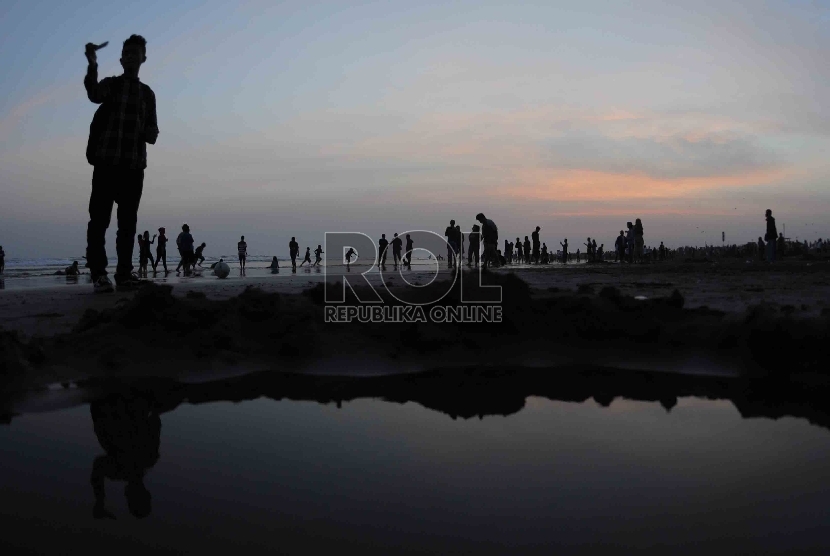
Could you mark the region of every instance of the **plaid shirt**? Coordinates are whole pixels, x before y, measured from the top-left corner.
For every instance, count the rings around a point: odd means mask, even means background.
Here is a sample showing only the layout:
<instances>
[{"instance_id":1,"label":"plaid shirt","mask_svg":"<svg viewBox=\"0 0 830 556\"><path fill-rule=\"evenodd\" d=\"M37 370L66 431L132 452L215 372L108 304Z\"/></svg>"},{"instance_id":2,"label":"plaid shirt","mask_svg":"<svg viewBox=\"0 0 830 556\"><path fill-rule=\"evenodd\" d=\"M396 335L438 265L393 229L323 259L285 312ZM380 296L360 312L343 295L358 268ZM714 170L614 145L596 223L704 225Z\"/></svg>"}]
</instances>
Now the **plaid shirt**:
<instances>
[{"instance_id":1,"label":"plaid shirt","mask_svg":"<svg viewBox=\"0 0 830 556\"><path fill-rule=\"evenodd\" d=\"M84 82L89 100L97 104L103 104L99 110L107 110L98 133L91 128L90 137L90 145L95 165L121 166L133 169L143 169L147 167L146 142L145 132L153 130L158 133L155 96L149 86L123 75L105 78L98 82L97 66L89 66Z\"/></svg>"}]
</instances>

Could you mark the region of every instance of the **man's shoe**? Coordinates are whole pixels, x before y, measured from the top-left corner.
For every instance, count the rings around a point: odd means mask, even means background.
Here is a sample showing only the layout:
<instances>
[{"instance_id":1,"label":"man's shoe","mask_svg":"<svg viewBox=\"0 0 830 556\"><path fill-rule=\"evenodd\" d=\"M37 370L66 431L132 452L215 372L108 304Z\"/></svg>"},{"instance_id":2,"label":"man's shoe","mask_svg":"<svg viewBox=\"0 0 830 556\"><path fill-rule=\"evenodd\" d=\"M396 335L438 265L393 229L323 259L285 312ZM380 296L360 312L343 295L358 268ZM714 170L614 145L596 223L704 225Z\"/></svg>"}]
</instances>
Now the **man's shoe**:
<instances>
[{"instance_id":1,"label":"man's shoe","mask_svg":"<svg viewBox=\"0 0 830 556\"><path fill-rule=\"evenodd\" d=\"M116 288L120 291L126 291L133 290L137 288L144 283L135 273L130 273L132 274L121 276L117 275L115 276Z\"/></svg>"},{"instance_id":2,"label":"man's shoe","mask_svg":"<svg viewBox=\"0 0 830 556\"><path fill-rule=\"evenodd\" d=\"M101 275L93 281L94 293L110 293L114 291L112 283L109 279L107 275Z\"/></svg>"}]
</instances>

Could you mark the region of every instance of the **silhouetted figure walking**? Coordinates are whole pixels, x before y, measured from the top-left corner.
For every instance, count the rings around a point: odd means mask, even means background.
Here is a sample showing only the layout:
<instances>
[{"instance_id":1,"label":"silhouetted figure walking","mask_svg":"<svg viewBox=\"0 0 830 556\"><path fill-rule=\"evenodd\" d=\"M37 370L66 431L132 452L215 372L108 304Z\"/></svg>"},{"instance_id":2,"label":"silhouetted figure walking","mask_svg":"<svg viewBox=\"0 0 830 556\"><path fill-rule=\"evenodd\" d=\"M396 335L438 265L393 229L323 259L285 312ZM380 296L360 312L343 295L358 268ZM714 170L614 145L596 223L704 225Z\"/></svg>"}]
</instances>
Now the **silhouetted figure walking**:
<instances>
[{"instance_id":1,"label":"silhouetted figure walking","mask_svg":"<svg viewBox=\"0 0 830 556\"><path fill-rule=\"evenodd\" d=\"M122 289L135 288L141 280L132 272L133 236L136 232L137 215L143 188L144 170L147 166L146 143L155 144L159 133L157 122L155 97L151 88L140 82L138 76L141 65L146 59L146 40L138 35L133 35L123 42L121 55L122 75L98 80L96 49L103 47L88 43L85 50L88 66L84 83L89 100L100 105L92 120L87 148L87 161L94 166L89 207L90 218L87 230L87 266L90 270L95 292L111 292L113 288L106 271L108 263L105 247L105 234L110 222L113 204L118 204L116 246L118 261L115 276L116 286Z\"/></svg>"},{"instance_id":2,"label":"silhouetted figure walking","mask_svg":"<svg viewBox=\"0 0 830 556\"><path fill-rule=\"evenodd\" d=\"M562 262L563 264L567 264L568 260L568 241L565 237L564 242L560 242L561 248L562 246Z\"/></svg>"},{"instance_id":3,"label":"silhouetted figure walking","mask_svg":"<svg viewBox=\"0 0 830 556\"><path fill-rule=\"evenodd\" d=\"M771 263L776 259L776 240L779 238L774 218L770 209L767 209L765 214L766 222L766 232L764 239L766 242L766 249L767 261Z\"/></svg>"},{"instance_id":4,"label":"silhouetted figure walking","mask_svg":"<svg viewBox=\"0 0 830 556\"><path fill-rule=\"evenodd\" d=\"M158 413L150 402L140 397L126 397L119 395L111 395L105 399L91 402L90 408L95 434L105 454L94 458L90 480L95 498L93 517L97 519L106 518L115 519L115 515L106 508L105 483L107 479L126 483L124 493L130 513L137 518L144 518L151 513L151 496L144 484L144 477L159 459L161 421Z\"/></svg>"},{"instance_id":5,"label":"silhouetted figure walking","mask_svg":"<svg viewBox=\"0 0 830 556\"><path fill-rule=\"evenodd\" d=\"M156 259L153 267L155 272L160 261L162 262L165 273L167 273L168 269L166 263L166 246L168 239L166 235L166 231L164 227L160 227L157 241Z\"/></svg>"},{"instance_id":6,"label":"silhouetted figure walking","mask_svg":"<svg viewBox=\"0 0 830 556\"><path fill-rule=\"evenodd\" d=\"M397 269L399 262L402 262L402 251L403 243L401 239L398 235L398 233L394 233L393 239L391 243L392 247L394 268Z\"/></svg>"},{"instance_id":7,"label":"silhouetted figure walking","mask_svg":"<svg viewBox=\"0 0 830 556\"><path fill-rule=\"evenodd\" d=\"M246 265L247 253L247 244L244 236L240 236L242 237L238 243L238 256L240 268L240 272L244 274Z\"/></svg>"},{"instance_id":8,"label":"silhouetted figure walking","mask_svg":"<svg viewBox=\"0 0 830 556\"><path fill-rule=\"evenodd\" d=\"M289 243L290 256L292 267L292 271L296 271L297 268L296 259L299 255L299 246L297 242L296 243L296 238L292 236L291 240Z\"/></svg>"},{"instance_id":9,"label":"silhouetted figure walking","mask_svg":"<svg viewBox=\"0 0 830 556\"><path fill-rule=\"evenodd\" d=\"M406 234L405 255L405 263L407 267L411 269L411 263L413 247L413 241L410 236L410 234Z\"/></svg>"},{"instance_id":10,"label":"silhouetted figure walking","mask_svg":"<svg viewBox=\"0 0 830 556\"><path fill-rule=\"evenodd\" d=\"M301 267L307 262L311 267L311 254L310 247L307 247L304 258L305 259L301 262L300 267Z\"/></svg>"},{"instance_id":11,"label":"silhouetted figure walking","mask_svg":"<svg viewBox=\"0 0 830 556\"><path fill-rule=\"evenodd\" d=\"M311 266L319 266L322 260L321 256L324 252L322 249L320 244L319 243L317 248L314 252L315 256L315 261L313 265Z\"/></svg>"}]
</instances>

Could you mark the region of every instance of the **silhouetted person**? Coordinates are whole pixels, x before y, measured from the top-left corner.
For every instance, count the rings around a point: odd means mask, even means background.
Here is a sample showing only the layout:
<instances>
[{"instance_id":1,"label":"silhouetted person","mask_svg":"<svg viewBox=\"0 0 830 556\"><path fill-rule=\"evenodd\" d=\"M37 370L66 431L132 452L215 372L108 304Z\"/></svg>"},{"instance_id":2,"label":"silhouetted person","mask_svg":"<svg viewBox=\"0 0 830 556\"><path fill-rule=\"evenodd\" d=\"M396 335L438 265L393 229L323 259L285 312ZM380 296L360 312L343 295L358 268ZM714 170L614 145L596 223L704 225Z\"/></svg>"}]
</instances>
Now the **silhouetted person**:
<instances>
[{"instance_id":1,"label":"silhouetted person","mask_svg":"<svg viewBox=\"0 0 830 556\"><path fill-rule=\"evenodd\" d=\"M154 265L154 272L157 268L157 266L160 261L162 262L165 273L168 272L166 261L166 246L168 239L166 235L166 231L164 227L161 227L157 230L159 231L156 255L156 259Z\"/></svg>"},{"instance_id":2,"label":"silhouetted person","mask_svg":"<svg viewBox=\"0 0 830 556\"><path fill-rule=\"evenodd\" d=\"M301 268L306 262L310 264L311 266L311 254L310 247L307 247L304 259L300 265Z\"/></svg>"},{"instance_id":3,"label":"silhouetted person","mask_svg":"<svg viewBox=\"0 0 830 556\"><path fill-rule=\"evenodd\" d=\"M484 260L482 266L484 268L495 266L499 266L500 261L497 257L498 229L496 225L491 219L487 219L483 213L476 214L476 220L481 223L481 228L482 240L484 244Z\"/></svg>"},{"instance_id":4,"label":"silhouetted person","mask_svg":"<svg viewBox=\"0 0 830 556\"><path fill-rule=\"evenodd\" d=\"M388 242L385 237L385 234L382 234L382 237L378 241L378 262L380 266L385 266L386 263Z\"/></svg>"},{"instance_id":5,"label":"silhouetted person","mask_svg":"<svg viewBox=\"0 0 830 556\"><path fill-rule=\"evenodd\" d=\"M562 248L562 260L563 264L567 264L568 260L568 241L565 237L564 242L560 242L560 244Z\"/></svg>"},{"instance_id":6,"label":"silhouetted person","mask_svg":"<svg viewBox=\"0 0 830 556\"><path fill-rule=\"evenodd\" d=\"M618 262L623 263L625 258L625 245L626 241L623 230L620 230L619 235L615 242L615 257L620 261Z\"/></svg>"},{"instance_id":7,"label":"silhouetted person","mask_svg":"<svg viewBox=\"0 0 830 556\"><path fill-rule=\"evenodd\" d=\"M297 268L296 259L299 255L299 246L297 242L295 237L292 237L289 243L290 257L292 265L292 271L296 271Z\"/></svg>"},{"instance_id":8,"label":"silhouetted person","mask_svg":"<svg viewBox=\"0 0 830 556\"><path fill-rule=\"evenodd\" d=\"M194 256L193 247L194 241L190 231L189 225L185 223L182 227L182 231L178 236L176 240L177 246L181 255L181 259L177 267L176 272L178 273L179 269L183 267L185 276L190 274L190 269Z\"/></svg>"},{"instance_id":9,"label":"silhouetted person","mask_svg":"<svg viewBox=\"0 0 830 556\"><path fill-rule=\"evenodd\" d=\"M540 261L543 265L548 263L548 249L545 243L543 243L541 248L540 255Z\"/></svg>"},{"instance_id":10,"label":"silhouetted person","mask_svg":"<svg viewBox=\"0 0 830 556\"><path fill-rule=\"evenodd\" d=\"M534 263L538 264L540 256L540 241L539 232L541 228L538 225L531 234L532 238L532 259Z\"/></svg>"},{"instance_id":11,"label":"silhouetted person","mask_svg":"<svg viewBox=\"0 0 830 556\"><path fill-rule=\"evenodd\" d=\"M587 242L582 244L586 246L586 260L591 260L592 248L591 237L587 237Z\"/></svg>"},{"instance_id":12,"label":"silhouetted person","mask_svg":"<svg viewBox=\"0 0 830 556\"><path fill-rule=\"evenodd\" d=\"M406 234L405 255L405 265L411 269L411 263L413 247L413 241L410 236L410 234Z\"/></svg>"},{"instance_id":13,"label":"silhouetted person","mask_svg":"<svg viewBox=\"0 0 830 556\"><path fill-rule=\"evenodd\" d=\"M205 258L203 255L203 252L207 244L203 242L195 249L194 254L194 259L193 261L194 265L194 269L196 264L201 267L203 265L200 263L204 262Z\"/></svg>"},{"instance_id":14,"label":"silhouetted person","mask_svg":"<svg viewBox=\"0 0 830 556\"><path fill-rule=\"evenodd\" d=\"M519 237L517 237L516 240L515 244L516 248L517 262L522 263L524 262L524 252L522 244Z\"/></svg>"},{"instance_id":15,"label":"silhouetted person","mask_svg":"<svg viewBox=\"0 0 830 556\"><path fill-rule=\"evenodd\" d=\"M642 223L640 218L637 218L633 227L634 243L634 256L638 261L642 262L643 258L644 238L644 232Z\"/></svg>"},{"instance_id":16,"label":"silhouetted person","mask_svg":"<svg viewBox=\"0 0 830 556\"><path fill-rule=\"evenodd\" d=\"M757 243L758 255L757 255L759 260L763 261L765 259L765 255L766 247L762 237L759 236L758 239Z\"/></svg>"},{"instance_id":17,"label":"silhouetted person","mask_svg":"<svg viewBox=\"0 0 830 556\"><path fill-rule=\"evenodd\" d=\"M93 118L87 148L87 161L94 166L89 207L90 218L87 231L87 266L91 272L95 292L111 292L113 288L106 269L108 264L105 246L105 234L110 222L113 204L118 204L116 247L118 258L115 276L116 286L128 289L138 286L139 278L132 272L133 236L136 232L137 215L143 187L144 171L147 165L146 143L155 144L158 134L155 97L151 88L140 82L138 76L141 65L146 59L146 40L138 35L133 35L123 42L121 55L122 75L98 80L96 46L88 42L85 50L88 66L84 83L89 100L100 105Z\"/></svg>"},{"instance_id":18,"label":"silhouetted person","mask_svg":"<svg viewBox=\"0 0 830 556\"><path fill-rule=\"evenodd\" d=\"M767 209L765 214L766 222L766 233L763 239L767 242L766 247L767 261L772 262L776 259L776 240L779 238L774 218L770 209Z\"/></svg>"},{"instance_id":19,"label":"silhouetted person","mask_svg":"<svg viewBox=\"0 0 830 556\"><path fill-rule=\"evenodd\" d=\"M151 403L140 397L127 397L119 395L111 395L105 399L91 402L90 408L95 434L105 454L95 458L90 479L95 499L93 515L96 519L105 518L115 519L115 515L106 509L105 480L127 482L124 491L130 513L137 518L143 518L151 514L151 496L144 484L144 477L159 459L160 434L161 424L159 415Z\"/></svg>"},{"instance_id":20,"label":"silhouetted person","mask_svg":"<svg viewBox=\"0 0 830 556\"><path fill-rule=\"evenodd\" d=\"M279 265L278 260L276 256L273 256L269 269L270 269L272 274L275 274L279 272Z\"/></svg>"},{"instance_id":21,"label":"silhouetted person","mask_svg":"<svg viewBox=\"0 0 830 556\"><path fill-rule=\"evenodd\" d=\"M591 257L592 260L596 260L597 256L597 244L595 238L592 242Z\"/></svg>"},{"instance_id":22,"label":"silhouetted person","mask_svg":"<svg viewBox=\"0 0 830 556\"><path fill-rule=\"evenodd\" d=\"M603 256L604 244L601 244L597 250L596 253L597 260L601 262L603 260Z\"/></svg>"},{"instance_id":23,"label":"silhouetted person","mask_svg":"<svg viewBox=\"0 0 830 556\"><path fill-rule=\"evenodd\" d=\"M350 247L348 251L346 252L345 256L347 267L347 269L350 269L350 265L351 259L353 255L357 255L354 249Z\"/></svg>"},{"instance_id":24,"label":"silhouetted person","mask_svg":"<svg viewBox=\"0 0 830 556\"><path fill-rule=\"evenodd\" d=\"M447 254L448 268L452 268L455 261L455 256L458 251L455 241L456 234L455 229L455 221L454 219L450 221L450 225L445 230L445 235L447 243Z\"/></svg>"},{"instance_id":25,"label":"silhouetted person","mask_svg":"<svg viewBox=\"0 0 830 556\"><path fill-rule=\"evenodd\" d=\"M397 269L398 263L402 261L402 251L403 243L401 239L398 235L398 233L394 233L393 239L391 243L392 247L394 268Z\"/></svg>"},{"instance_id":26,"label":"silhouetted person","mask_svg":"<svg viewBox=\"0 0 830 556\"><path fill-rule=\"evenodd\" d=\"M149 231L145 230L143 234L143 240L140 244L141 251L140 252L140 263L143 262L140 266L143 270L145 278L146 277L148 268L147 263L148 261L154 268L157 262L153 259L151 247L155 242L157 234L152 235L154 236L150 240Z\"/></svg>"},{"instance_id":27,"label":"silhouetted person","mask_svg":"<svg viewBox=\"0 0 830 556\"><path fill-rule=\"evenodd\" d=\"M238 256L240 268L240 272L244 273L246 264L247 252L247 244L245 241L245 237L241 235L241 239L238 243Z\"/></svg>"},{"instance_id":28,"label":"silhouetted person","mask_svg":"<svg viewBox=\"0 0 830 556\"><path fill-rule=\"evenodd\" d=\"M660 245L658 249L659 253L659 259L660 261L664 261L666 256L666 249L662 241L661 241Z\"/></svg>"},{"instance_id":29,"label":"silhouetted person","mask_svg":"<svg viewBox=\"0 0 830 556\"><path fill-rule=\"evenodd\" d=\"M69 277L73 276L76 277L81 274L80 273L79 265L78 261L73 261L72 265L67 266L64 272L65 275Z\"/></svg>"},{"instance_id":30,"label":"silhouetted person","mask_svg":"<svg viewBox=\"0 0 830 556\"><path fill-rule=\"evenodd\" d=\"M481 229L479 225L473 225L470 233L468 236L469 240L468 253L468 266L472 266L473 260L477 269L479 265L481 236L480 229Z\"/></svg>"},{"instance_id":31,"label":"silhouetted person","mask_svg":"<svg viewBox=\"0 0 830 556\"><path fill-rule=\"evenodd\" d=\"M525 237L523 245L524 257L524 263L529 264L531 260L531 243L527 235Z\"/></svg>"},{"instance_id":32,"label":"silhouetted person","mask_svg":"<svg viewBox=\"0 0 830 556\"><path fill-rule=\"evenodd\" d=\"M317 248L314 252L315 256L315 261L313 265L311 266L319 266L322 260L321 256L324 252L322 249L320 244L319 243Z\"/></svg>"},{"instance_id":33,"label":"silhouetted person","mask_svg":"<svg viewBox=\"0 0 830 556\"><path fill-rule=\"evenodd\" d=\"M464 250L464 243L465 237L461 229L460 225L456 225L455 234L455 240L458 247L457 253L457 261L459 264L463 262Z\"/></svg>"}]
</instances>

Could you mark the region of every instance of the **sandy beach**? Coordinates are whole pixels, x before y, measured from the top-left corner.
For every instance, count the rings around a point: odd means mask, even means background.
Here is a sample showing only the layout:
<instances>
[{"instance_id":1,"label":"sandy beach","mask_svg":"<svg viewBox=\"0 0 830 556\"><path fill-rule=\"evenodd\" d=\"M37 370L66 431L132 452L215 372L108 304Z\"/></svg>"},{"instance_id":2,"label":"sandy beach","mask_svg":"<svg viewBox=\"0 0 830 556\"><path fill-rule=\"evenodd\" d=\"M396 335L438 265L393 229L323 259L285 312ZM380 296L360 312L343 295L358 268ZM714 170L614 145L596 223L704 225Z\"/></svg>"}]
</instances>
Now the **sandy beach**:
<instances>
[{"instance_id":1,"label":"sandy beach","mask_svg":"<svg viewBox=\"0 0 830 556\"><path fill-rule=\"evenodd\" d=\"M193 381L273 369L285 372L354 376L423 372L439 366L512 364L533 367L581 364L697 374L738 374L755 371L765 345L756 332L780 336L780 345L805 357L798 371L812 372L812 355L796 347L804 342L820 345L827 332L830 294L830 264L822 260L789 260L772 265L730 259L726 261L670 262L640 265L593 264L505 268L485 275L502 285L506 323L500 326L443 324L324 324L320 297L327 274L320 269L242 276L234 272L224 281L212 276L158 279L138 292L94 294L84 275L75 283L0 291L0 310L4 335L4 375L7 389L23 389L99 376L140 377L158 376ZM391 292L417 284L428 284L433 277L431 268L403 272L369 273L365 276L377 288L384 279ZM359 286L361 269L353 268L348 281ZM453 276L442 269L430 288Z\"/></svg>"}]
</instances>

